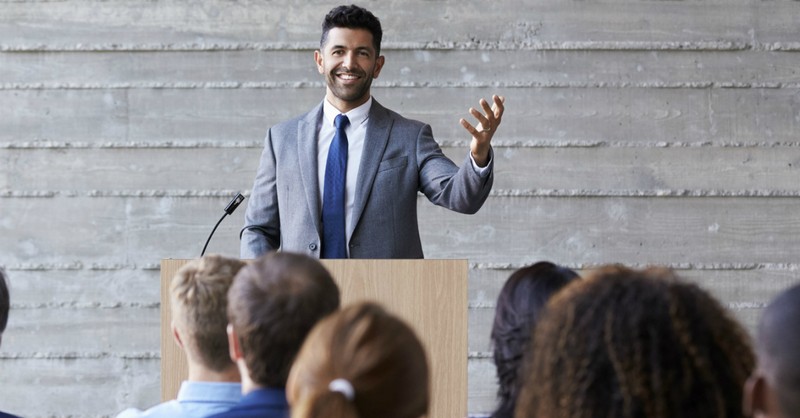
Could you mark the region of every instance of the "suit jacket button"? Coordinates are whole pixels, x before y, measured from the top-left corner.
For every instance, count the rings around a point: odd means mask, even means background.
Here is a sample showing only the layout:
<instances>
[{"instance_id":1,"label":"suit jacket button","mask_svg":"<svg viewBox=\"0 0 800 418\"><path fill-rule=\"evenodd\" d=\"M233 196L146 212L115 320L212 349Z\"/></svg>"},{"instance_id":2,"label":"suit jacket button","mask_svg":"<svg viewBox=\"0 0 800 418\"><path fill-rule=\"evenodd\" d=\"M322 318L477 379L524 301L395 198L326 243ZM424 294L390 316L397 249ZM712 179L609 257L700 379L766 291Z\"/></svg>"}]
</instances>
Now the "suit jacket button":
<instances>
[{"instance_id":1,"label":"suit jacket button","mask_svg":"<svg viewBox=\"0 0 800 418\"><path fill-rule=\"evenodd\" d=\"M317 247L317 244L313 243L312 243L308 245L309 250L314 251L316 251Z\"/></svg>"}]
</instances>

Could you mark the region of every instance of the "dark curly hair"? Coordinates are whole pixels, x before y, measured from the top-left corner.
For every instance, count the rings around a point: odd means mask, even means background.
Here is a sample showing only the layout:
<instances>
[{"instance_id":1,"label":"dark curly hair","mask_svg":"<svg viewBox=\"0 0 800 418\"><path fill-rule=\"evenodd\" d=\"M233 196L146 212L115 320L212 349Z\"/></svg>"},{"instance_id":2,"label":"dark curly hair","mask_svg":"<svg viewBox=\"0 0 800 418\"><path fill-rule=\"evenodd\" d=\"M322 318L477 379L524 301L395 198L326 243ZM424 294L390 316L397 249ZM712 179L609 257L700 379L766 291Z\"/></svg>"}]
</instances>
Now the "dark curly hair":
<instances>
[{"instance_id":1,"label":"dark curly hair","mask_svg":"<svg viewBox=\"0 0 800 418\"><path fill-rule=\"evenodd\" d=\"M712 296L695 285L684 283L670 270L654 268L638 271L619 266L610 266L601 269L588 279L570 285L552 299L537 326L533 341L532 362L518 400L516 417L581 418L587 417L656 418L680 417L691 418L721 418L742 417L743 386L754 367L755 361L747 333Z\"/></svg>"},{"instance_id":2,"label":"dark curly hair","mask_svg":"<svg viewBox=\"0 0 800 418\"><path fill-rule=\"evenodd\" d=\"M322 33L320 43L320 48L323 48L328 36L328 32L333 28L363 29L367 30L372 34L373 40L373 45L376 51L376 56L380 55L380 49L382 38L382 28L379 19L366 9L355 5L342 5L331 10L325 17L322 26Z\"/></svg>"},{"instance_id":3,"label":"dark curly hair","mask_svg":"<svg viewBox=\"0 0 800 418\"><path fill-rule=\"evenodd\" d=\"M524 354L528 347L532 329L549 298L564 286L579 278L577 273L549 262L540 262L518 270L509 277L498 296L491 336L499 385L498 392L499 404L491 418L512 418L520 384L518 376Z\"/></svg>"}]
</instances>

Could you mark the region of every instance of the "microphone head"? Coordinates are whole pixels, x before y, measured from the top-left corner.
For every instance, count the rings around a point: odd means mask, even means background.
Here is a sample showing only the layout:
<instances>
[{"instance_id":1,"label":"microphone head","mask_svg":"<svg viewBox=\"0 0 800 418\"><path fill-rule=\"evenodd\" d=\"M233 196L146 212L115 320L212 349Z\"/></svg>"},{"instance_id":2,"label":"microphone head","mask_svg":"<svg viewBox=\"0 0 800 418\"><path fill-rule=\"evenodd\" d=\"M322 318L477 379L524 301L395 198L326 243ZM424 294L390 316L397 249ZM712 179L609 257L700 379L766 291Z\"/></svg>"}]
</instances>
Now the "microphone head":
<instances>
[{"instance_id":1,"label":"microphone head","mask_svg":"<svg viewBox=\"0 0 800 418\"><path fill-rule=\"evenodd\" d=\"M241 193L237 193L237 194L228 204L225 208L224 210L226 214L231 215L236 209L243 201L245 198Z\"/></svg>"}]
</instances>

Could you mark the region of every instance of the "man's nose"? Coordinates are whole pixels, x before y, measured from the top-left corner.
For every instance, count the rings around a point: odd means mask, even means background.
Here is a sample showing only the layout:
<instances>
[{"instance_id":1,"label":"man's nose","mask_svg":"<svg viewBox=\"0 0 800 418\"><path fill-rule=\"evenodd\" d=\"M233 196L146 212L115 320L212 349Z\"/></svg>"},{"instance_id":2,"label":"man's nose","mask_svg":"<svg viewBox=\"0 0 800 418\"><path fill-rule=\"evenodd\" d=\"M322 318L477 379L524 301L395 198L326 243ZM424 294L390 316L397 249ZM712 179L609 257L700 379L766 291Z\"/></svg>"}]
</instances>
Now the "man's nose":
<instances>
[{"instance_id":1,"label":"man's nose","mask_svg":"<svg viewBox=\"0 0 800 418\"><path fill-rule=\"evenodd\" d=\"M348 52L344 54L343 61L344 66L350 69L355 62L355 52Z\"/></svg>"}]
</instances>

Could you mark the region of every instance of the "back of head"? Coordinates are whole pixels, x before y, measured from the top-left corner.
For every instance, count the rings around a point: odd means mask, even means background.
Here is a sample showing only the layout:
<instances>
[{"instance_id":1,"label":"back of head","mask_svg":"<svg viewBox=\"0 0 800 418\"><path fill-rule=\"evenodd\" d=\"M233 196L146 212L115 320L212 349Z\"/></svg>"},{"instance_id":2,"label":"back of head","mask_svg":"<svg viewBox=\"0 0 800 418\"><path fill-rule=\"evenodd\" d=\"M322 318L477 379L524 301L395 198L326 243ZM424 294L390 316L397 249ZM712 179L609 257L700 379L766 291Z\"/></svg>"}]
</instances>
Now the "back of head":
<instances>
[{"instance_id":1,"label":"back of head","mask_svg":"<svg viewBox=\"0 0 800 418\"><path fill-rule=\"evenodd\" d=\"M238 336L245 361L252 381L261 386L277 388L284 387L291 365L307 334L319 320L338 309L340 301L339 290L329 273L317 260L304 255L282 252L266 254L240 270L228 294L228 318Z\"/></svg>"},{"instance_id":2,"label":"back of head","mask_svg":"<svg viewBox=\"0 0 800 418\"><path fill-rule=\"evenodd\" d=\"M541 262L515 271L506 282L498 297L495 313L495 317L491 333L491 338L494 349L494 357L499 383L498 395L500 403L492 417L512 417L519 388L518 376L524 353L527 349L531 336L531 331L540 316L540 312L553 294L574 280L579 278L578 274L571 270L548 262Z\"/></svg>"},{"instance_id":3,"label":"back of head","mask_svg":"<svg viewBox=\"0 0 800 418\"><path fill-rule=\"evenodd\" d=\"M0 267L0 344L2 341L2 335L6 328L8 320L10 308L10 298L6 275L4 270Z\"/></svg>"},{"instance_id":4,"label":"back of head","mask_svg":"<svg viewBox=\"0 0 800 418\"><path fill-rule=\"evenodd\" d=\"M779 408L785 417L795 417L800 416L800 285L796 285L779 294L766 308L759 324L756 343L759 363L759 367L765 375L771 388L776 391Z\"/></svg>"},{"instance_id":5,"label":"back of head","mask_svg":"<svg viewBox=\"0 0 800 418\"><path fill-rule=\"evenodd\" d=\"M184 346L188 356L212 370L220 372L234 365L230 358L226 333L227 319L227 293L235 276L245 263L237 259L228 258L217 255L207 255L200 259L191 261L178 270L171 282L170 292L173 322L181 335Z\"/></svg>"},{"instance_id":6,"label":"back of head","mask_svg":"<svg viewBox=\"0 0 800 418\"><path fill-rule=\"evenodd\" d=\"M292 406L292 418L417 418L427 414L429 403L429 373L425 353L421 343L409 326L374 303L359 303L348 307L321 322L310 334L292 370L287 394ZM338 379L347 381L353 390L351 399L344 393L330 389L330 383Z\"/></svg>"},{"instance_id":7,"label":"back of head","mask_svg":"<svg viewBox=\"0 0 800 418\"><path fill-rule=\"evenodd\" d=\"M380 49L382 38L382 28L379 19L366 9L355 5L344 5L333 8L325 17L322 26L322 33L320 43L320 48L324 48L329 31L334 28L361 29L367 30L372 34L376 55L380 55Z\"/></svg>"},{"instance_id":8,"label":"back of head","mask_svg":"<svg viewBox=\"0 0 800 418\"><path fill-rule=\"evenodd\" d=\"M631 270L623 267L609 266L598 271L588 279L571 284L552 299L536 328L532 349L533 359L518 400L516 417L585 417L602 416L664 418L670 417L725 418L741 416L743 385L754 366L754 359L746 333L715 299L695 285L683 283L668 269Z\"/></svg>"}]
</instances>

